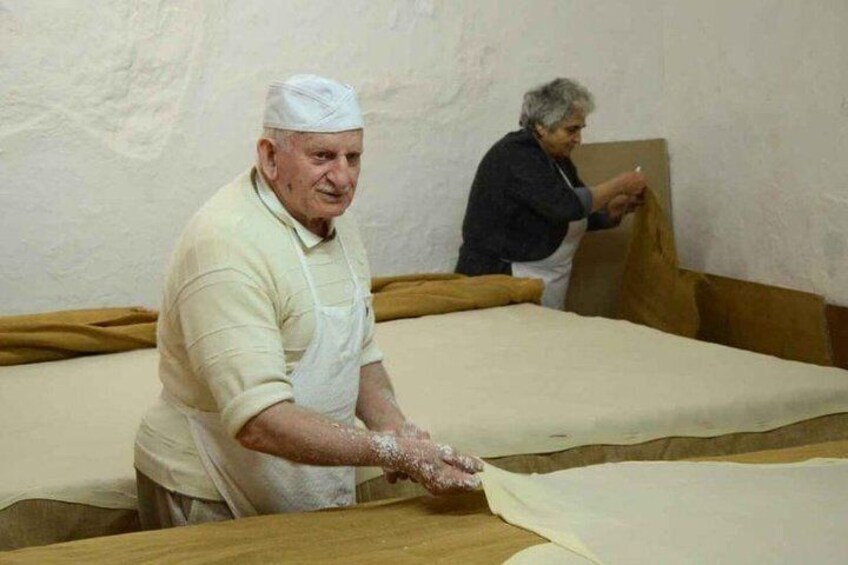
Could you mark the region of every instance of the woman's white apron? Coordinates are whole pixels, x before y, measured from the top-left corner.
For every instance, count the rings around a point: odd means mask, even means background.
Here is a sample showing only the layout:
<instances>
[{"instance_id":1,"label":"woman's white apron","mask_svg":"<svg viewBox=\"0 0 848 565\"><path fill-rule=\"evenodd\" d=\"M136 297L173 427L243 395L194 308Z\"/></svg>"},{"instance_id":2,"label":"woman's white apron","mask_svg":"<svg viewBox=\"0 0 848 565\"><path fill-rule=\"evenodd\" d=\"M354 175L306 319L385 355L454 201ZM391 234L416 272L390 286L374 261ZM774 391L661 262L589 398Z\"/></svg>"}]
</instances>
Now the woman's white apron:
<instances>
[{"instance_id":1,"label":"woman's white apron","mask_svg":"<svg viewBox=\"0 0 848 565\"><path fill-rule=\"evenodd\" d=\"M167 400L187 416L196 447L206 470L235 517L318 509L328 507L352 505L355 501L355 476L353 467L324 467L298 464L285 459L247 449L226 434L218 412L205 412L187 406L168 395ZM303 251L292 230L289 230L314 302L315 324L314 334L302 358L290 377L296 405L316 411L331 420L353 426L359 386L361 351L367 320L367 295L351 266L341 235L337 233L354 288L352 305L346 306L326 306L321 303Z\"/></svg>"},{"instance_id":2,"label":"woman's white apron","mask_svg":"<svg viewBox=\"0 0 848 565\"><path fill-rule=\"evenodd\" d=\"M584 234L587 230L588 220L584 219L569 222L566 235L556 250L549 256L538 261L512 262L512 275L518 277L543 279L544 289L542 297L542 305L549 308L563 310L568 289L574 255ZM573 190L571 183L562 170L557 166L569 189Z\"/></svg>"}]
</instances>

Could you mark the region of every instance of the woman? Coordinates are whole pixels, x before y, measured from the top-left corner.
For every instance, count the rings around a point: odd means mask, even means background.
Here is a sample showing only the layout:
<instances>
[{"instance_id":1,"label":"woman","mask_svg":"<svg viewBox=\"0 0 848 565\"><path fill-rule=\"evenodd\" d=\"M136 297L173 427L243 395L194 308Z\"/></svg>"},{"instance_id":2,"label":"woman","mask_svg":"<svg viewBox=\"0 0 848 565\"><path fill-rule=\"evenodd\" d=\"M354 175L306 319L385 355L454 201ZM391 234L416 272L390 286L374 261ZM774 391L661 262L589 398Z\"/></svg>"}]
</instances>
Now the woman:
<instances>
[{"instance_id":1,"label":"woman","mask_svg":"<svg viewBox=\"0 0 848 565\"><path fill-rule=\"evenodd\" d=\"M593 187L587 187L580 179L570 156L573 149L580 144L586 117L594 108L593 96L575 80L560 78L525 93L520 119L521 129L507 134L488 151L481 162L472 185L463 225L463 240L456 269L458 273L477 275L502 273L522 277L540 278L545 282L542 304L548 308L563 309L574 254L585 231L610 228L619 224L622 216L640 204L646 177L639 171L626 172Z\"/></svg>"}]
</instances>

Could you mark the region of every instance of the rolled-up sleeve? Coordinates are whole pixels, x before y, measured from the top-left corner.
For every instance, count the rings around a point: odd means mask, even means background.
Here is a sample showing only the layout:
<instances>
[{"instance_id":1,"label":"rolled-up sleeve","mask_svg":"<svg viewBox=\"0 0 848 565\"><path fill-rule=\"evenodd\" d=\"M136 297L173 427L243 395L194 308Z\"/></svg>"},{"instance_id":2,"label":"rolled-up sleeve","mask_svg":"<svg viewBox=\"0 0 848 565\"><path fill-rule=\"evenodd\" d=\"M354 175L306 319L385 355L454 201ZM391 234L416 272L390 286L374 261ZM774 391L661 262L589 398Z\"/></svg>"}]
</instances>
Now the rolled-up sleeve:
<instances>
[{"instance_id":1,"label":"rolled-up sleeve","mask_svg":"<svg viewBox=\"0 0 848 565\"><path fill-rule=\"evenodd\" d=\"M224 268L197 276L181 289L176 307L192 372L209 387L221 413L222 422L229 436L235 437L246 422L273 404L293 398L293 390L285 371L286 361L274 304L266 291L247 274L232 268Z\"/></svg>"}]
</instances>

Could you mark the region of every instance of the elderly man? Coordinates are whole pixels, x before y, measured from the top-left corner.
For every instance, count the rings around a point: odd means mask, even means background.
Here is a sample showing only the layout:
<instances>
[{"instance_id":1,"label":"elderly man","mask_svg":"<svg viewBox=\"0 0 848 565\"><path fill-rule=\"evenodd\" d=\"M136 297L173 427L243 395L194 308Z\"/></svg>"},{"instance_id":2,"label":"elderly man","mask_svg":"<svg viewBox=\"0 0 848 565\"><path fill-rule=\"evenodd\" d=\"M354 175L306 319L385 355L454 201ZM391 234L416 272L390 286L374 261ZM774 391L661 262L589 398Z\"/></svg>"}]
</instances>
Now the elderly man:
<instances>
[{"instance_id":1,"label":"elderly man","mask_svg":"<svg viewBox=\"0 0 848 565\"><path fill-rule=\"evenodd\" d=\"M478 487L480 462L430 440L428 434L406 420L398 406L374 339L374 315L370 303L368 262L355 226L345 212L354 198L363 152L363 122L353 88L312 75L299 75L269 87L256 166L217 192L194 216L180 238L168 272L159 324L161 401L147 412L136 437L135 456L142 527L157 528L253 515L349 505L354 502L354 466L381 466L390 480L408 476L436 494L464 491ZM365 423L369 430L355 428L355 415Z\"/></svg>"}]
</instances>

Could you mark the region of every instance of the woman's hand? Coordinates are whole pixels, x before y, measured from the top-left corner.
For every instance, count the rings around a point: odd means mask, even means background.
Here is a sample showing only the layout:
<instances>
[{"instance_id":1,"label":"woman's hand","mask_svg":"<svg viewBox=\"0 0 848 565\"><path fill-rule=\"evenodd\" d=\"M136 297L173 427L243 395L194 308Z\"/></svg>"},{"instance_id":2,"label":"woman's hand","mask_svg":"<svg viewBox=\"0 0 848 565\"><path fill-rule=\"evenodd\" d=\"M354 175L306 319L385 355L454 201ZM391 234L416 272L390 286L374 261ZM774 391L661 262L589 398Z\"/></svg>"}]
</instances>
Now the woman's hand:
<instances>
[{"instance_id":1,"label":"woman's hand","mask_svg":"<svg viewBox=\"0 0 848 565\"><path fill-rule=\"evenodd\" d=\"M635 196L636 197L641 196L647 185L647 181L645 175L638 171L630 171L620 174L613 178L613 182L617 189L619 195Z\"/></svg>"},{"instance_id":2,"label":"woman's hand","mask_svg":"<svg viewBox=\"0 0 848 565\"><path fill-rule=\"evenodd\" d=\"M630 196L625 194L621 194L611 200L607 206L607 212L610 218L614 221L619 221L624 216L631 213L644 204L644 200L642 196Z\"/></svg>"},{"instance_id":3,"label":"woman's hand","mask_svg":"<svg viewBox=\"0 0 848 565\"><path fill-rule=\"evenodd\" d=\"M609 211L609 206L613 200L623 196L638 199L631 202L637 206L647 185L645 175L639 171L629 171L620 174L608 180L593 187L589 187L592 197L592 212L605 208ZM617 209L622 205L619 201L614 208ZM626 213L626 208L621 213Z\"/></svg>"}]
</instances>

